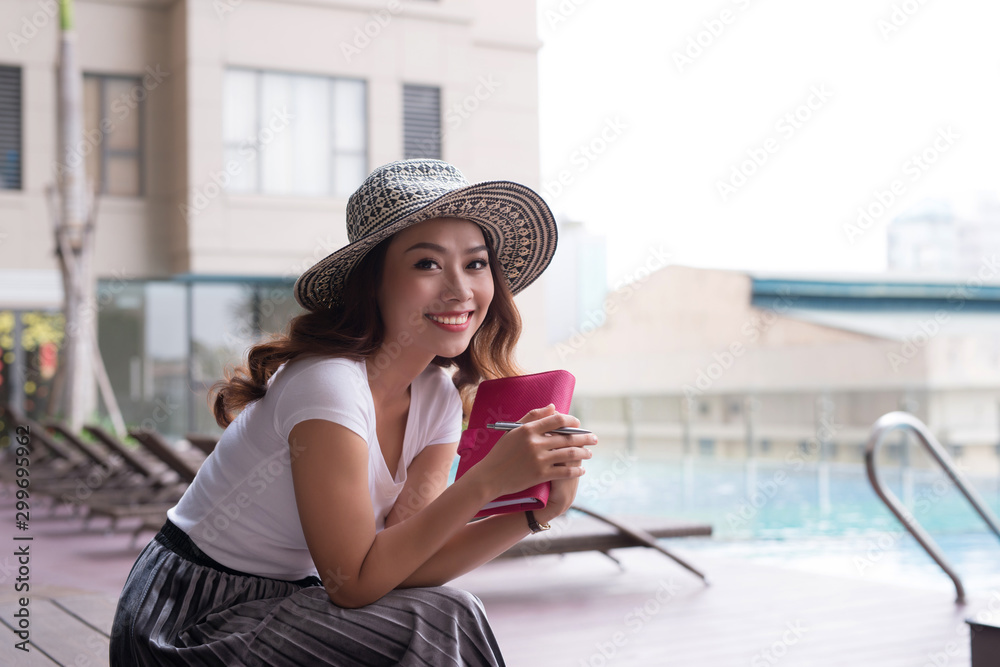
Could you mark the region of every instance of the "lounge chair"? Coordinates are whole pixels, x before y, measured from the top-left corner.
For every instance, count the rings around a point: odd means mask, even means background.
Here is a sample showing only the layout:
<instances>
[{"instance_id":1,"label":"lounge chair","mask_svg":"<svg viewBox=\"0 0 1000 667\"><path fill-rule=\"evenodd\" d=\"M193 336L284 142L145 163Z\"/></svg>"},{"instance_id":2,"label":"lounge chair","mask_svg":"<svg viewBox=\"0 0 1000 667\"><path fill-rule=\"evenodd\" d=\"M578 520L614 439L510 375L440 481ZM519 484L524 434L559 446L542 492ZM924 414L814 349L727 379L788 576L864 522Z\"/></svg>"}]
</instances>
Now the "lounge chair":
<instances>
[{"instance_id":1,"label":"lounge chair","mask_svg":"<svg viewBox=\"0 0 1000 667\"><path fill-rule=\"evenodd\" d=\"M65 445L51 438L38 423L17 411L8 405L1 405L0 410L0 416L11 428L12 437L16 437L15 431L18 426L25 426L29 428L28 439L32 457L31 462L33 466L45 466L60 461L55 467L75 468L87 466L86 460L82 456Z\"/></svg>"},{"instance_id":2,"label":"lounge chair","mask_svg":"<svg viewBox=\"0 0 1000 667\"><path fill-rule=\"evenodd\" d=\"M126 446L102 428L96 425L84 425L83 430L102 443L108 450L113 452L122 459L124 463L137 473L143 475L151 485L157 488L176 483L179 479L178 475L156 457L149 453L143 456L141 452Z\"/></svg>"},{"instance_id":3,"label":"lounge chair","mask_svg":"<svg viewBox=\"0 0 1000 667\"><path fill-rule=\"evenodd\" d=\"M51 501L49 513L53 514L65 501L64 495L73 491L82 480L86 480L90 477L104 481L108 475L106 470L74 448L56 438L40 424L34 420L12 409L8 406L4 406L5 419L16 425L28 427L31 456L31 482L34 495L47 497ZM4 466L0 471L0 480L13 481L14 466Z\"/></svg>"},{"instance_id":4,"label":"lounge chair","mask_svg":"<svg viewBox=\"0 0 1000 667\"><path fill-rule=\"evenodd\" d=\"M102 489L113 488L119 488L143 484L147 481L127 464L117 453L95 443L91 443L82 439L59 422L49 421L44 424L46 429L64 442L83 454L97 469L103 472L103 481L100 485Z\"/></svg>"},{"instance_id":5,"label":"lounge chair","mask_svg":"<svg viewBox=\"0 0 1000 667\"><path fill-rule=\"evenodd\" d=\"M107 517L111 519L110 530L114 530L120 518L138 518L142 520L162 523L166 516L166 511L177 502L187 487L188 481L163 460L158 452L147 447L140 441L140 448L147 453L144 457L140 451L133 451L99 426L87 425L84 430L100 441L110 450L122 457L122 461L145 480L144 492L132 494L96 493L86 503L88 508L87 523L94 517ZM134 534L138 534L144 528L141 524Z\"/></svg>"},{"instance_id":6,"label":"lounge chair","mask_svg":"<svg viewBox=\"0 0 1000 667\"><path fill-rule=\"evenodd\" d=\"M119 518L140 518L143 522L133 531L133 544L142 532L162 525L166 517L167 510L174 506L187 486L194 478L198 469L198 464L181 456L161 435L154 431L143 429L134 429L129 431L129 435L139 443L140 447L160 462L180 478L180 484L165 487L153 497L126 504L104 501L93 502L88 505L90 512L88 519L92 516L105 516L112 519L111 530L115 527ZM97 427L86 427L88 431L104 440L115 441L110 435Z\"/></svg>"},{"instance_id":7,"label":"lounge chair","mask_svg":"<svg viewBox=\"0 0 1000 667\"><path fill-rule=\"evenodd\" d=\"M135 439L144 447L179 475L182 481L189 483L193 481L197 472L199 465L182 457L158 432L146 429L129 429L129 435Z\"/></svg>"},{"instance_id":8,"label":"lounge chair","mask_svg":"<svg viewBox=\"0 0 1000 667\"><path fill-rule=\"evenodd\" d=\"M656 542L658 538L712 536L712 525L687 522L670 522L662 521L645 529L620 522L589 509L574 505L571 509L585 516L560 517L560 521L554 523L552 530L531 535L498 556L497 559L505 559L550 554L560 554L589 551L597 551L612 559L622 568L622 563L609 552L613 549L639 547L651 548L663 554L708 583L706 575Z\"/></svg>"}]
</instances>

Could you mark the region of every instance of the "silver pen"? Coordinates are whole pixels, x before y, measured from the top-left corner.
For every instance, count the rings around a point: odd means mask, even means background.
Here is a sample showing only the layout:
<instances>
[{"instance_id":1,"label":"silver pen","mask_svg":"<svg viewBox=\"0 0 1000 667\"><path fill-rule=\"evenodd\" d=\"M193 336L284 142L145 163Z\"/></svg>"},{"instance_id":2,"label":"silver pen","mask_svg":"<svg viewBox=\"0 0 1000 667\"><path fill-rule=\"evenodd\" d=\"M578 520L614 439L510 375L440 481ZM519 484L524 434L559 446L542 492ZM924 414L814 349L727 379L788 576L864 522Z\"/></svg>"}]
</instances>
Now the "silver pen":
<instances>
[{"instance_id":1,"label":"silver pen","mask_svg":"<svg viewBox=\"0 0 1000 667\"><path fill-rule=\"evenodd\" d=\"M514 422L497 422L495 423L489 423L485 426L489 429L508 431L513 430L523 425L522 423ZM570 427L562 427L548 432L553 433L572 435L579 434L590 434L592 431L580 428Z\"/></svg>"}]
</instances>

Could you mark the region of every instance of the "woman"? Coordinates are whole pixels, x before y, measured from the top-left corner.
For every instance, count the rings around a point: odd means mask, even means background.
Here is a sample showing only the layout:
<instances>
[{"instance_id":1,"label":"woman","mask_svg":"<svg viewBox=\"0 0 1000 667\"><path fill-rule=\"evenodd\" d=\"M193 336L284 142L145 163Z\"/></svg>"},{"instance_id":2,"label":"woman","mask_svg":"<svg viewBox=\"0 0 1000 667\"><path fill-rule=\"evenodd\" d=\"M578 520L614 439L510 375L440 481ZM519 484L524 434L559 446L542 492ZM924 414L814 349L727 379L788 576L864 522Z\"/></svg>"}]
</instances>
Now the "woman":
<instances>
[{"instance_id":1,"label":"woman","mask_svg":"<svg viewBox=\"0 0 1000 667\"><path fill-rule=\"evenodd\" d=\"M521 325L512 297L538 277L555 253L556 229L551 213L536 192L504 180L470 185L453 166L437 160L407 160L377 168L347 203L348 245L311 267L295 284L296 299L309 312L291 321L288 335L250 350L247 367L215 387L214 414L226 431L160 532L140 555L123 590L113 626L110 661L115 665L411 665L499 665L503 660L478 598L443 584L489 560L570 507L594 436L545 434L580 422L545 405L528 413L479 464L449 487L447 479L474 388L481 379L517 374L512 356ZM485 502L547 480L553 483L548 505L535 513L514 513L469 523Z\"/></svg>"}]
</instances>

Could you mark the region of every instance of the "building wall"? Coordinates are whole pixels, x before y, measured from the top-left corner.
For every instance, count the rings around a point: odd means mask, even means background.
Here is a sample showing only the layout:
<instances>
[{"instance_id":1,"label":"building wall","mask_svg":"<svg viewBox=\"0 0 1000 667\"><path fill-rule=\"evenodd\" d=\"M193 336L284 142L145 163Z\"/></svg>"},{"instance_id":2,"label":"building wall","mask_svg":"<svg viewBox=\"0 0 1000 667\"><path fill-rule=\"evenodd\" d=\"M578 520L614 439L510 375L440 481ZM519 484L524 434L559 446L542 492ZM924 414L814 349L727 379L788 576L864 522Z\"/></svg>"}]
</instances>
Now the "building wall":
<instances>
[{"instance_id":1,"label":"building wall","mask_svg":"<svg viewBox=\"0 0 1000 667\"><path fill-rule=\"evenodd\" d=\"M482 44L475 39L476 2L402 2L398 13L386 13L387 4L378 2L245 2L220 19L209 3L186 2L189 62L188 199L223 169L221 84L226 68L234 66L365 79L368 85L369 125L369 167L402 158L402 84L436 85L442 88L444 158L458 165L472 181L502 176L534 184L538 179L536 44L524 38L525 26L533 32L533 15L526 12L531 3L517 3L522 15L532 19L525 24L496 25L486 33L490 41ZM266 275L290 275L347 242L343 223L346 200L330 197L298 198L257 195L221 195L189 221L189 266L176 268L194 273L246 273L248 265ZM388 19L383 28L372 16L379 12ZM495 81L498 85L493 93L481 81ZM358 29L377 34L369 38L359 37ZM345 56L345 44L360 49Z\"/></svg>"},{"instance_id":2,"label":"building wall","mask_svg":"<svg viewBox=\"0 0 1000 667\"><path fill-rule=\"evenodd\" d=\"M161 278L184 290L177 275L294 278L312 263L345 244L345 198L253 195L216 192L217 177L223 169L223 80L228 67L365 79L367 86L367 169L403 157L403 84L433 85L441 88L443 158L457 165L472 182L506 178L537 188L539 181L537 38L535 1L437 0L75 0L79 62L83 73L141 77L144 194L138 197L100 196L96 228L95 273L114 308L100 305L103 320L129 308L119 305ZM59 36L56 0L5 0L0 3L0 24L19 34L26 20L26 43L12 46L9 39L0 40L0 64L23 68L23 190L0 192L0 310L26 307L24 300L4 297L21 291L12 284L29 276L46 292L32 306L59 307L60 293L46 190L54 181L53 166L58 154L56 84ZM170 355L171 367L151 361L161 352L148 340L136 340L130 357L109 331L101 334L109 367L120 367L122 377L142 377L136 410L170 394L155 378L185 371L183 364ZM529 369L544 345L545 284L541 280L517 298L525 323L519 355ZM174 331L179 316L157 306L161 321L141 315L143 330ZM239 338L227 363L238 363L244 337ZM206 207L195 207L195 198L210 193ZM246 325L235 317L229 329L242 331Z\"/></svg>"},{"instance_id":3,"label":"building wall","mask_svg":"<svg viewBox=\"0 0 1000 667\"><path fill-rule=\"evenodd\" d=\"M76 0L79 52L82 72L139 76L156 71L155 85L143 86L145 196L100 196L96 232L95 273L100 280L167 278L181 273L293 277L320 258L345 244L345 198L218 194L196 213L190 211L196 195L214 192L213 184L223 169L223 77L228 67L246 67L295 73L360 78L367 82L368 169L403 157L403 84L423 84L441 87L443 158L456 164L470 180L508 179L539 186L538 87L535 3L531 0L497 3L486 0L218 0ZM58 60L58 19L43 12L41 0L6 0L0 4L0 25L19 27L25 19L43 24L21 48L0 47L0 64L23 67L24 150L24 190L0 192L0 266L6 269L57 269L45 190L53 181L52 167L56 154L56 72ZM534 285L517 299L526 321L521 351L530 364L544 344L544 293Z\"/></svg>"},{"instance_id":4,"label":"building wall","mask_svg":"<svg viewBox=\"0 0 1000 667\"><path fill-rule=\"evenodd\" d=\"M343 199L221 194L199 213L186 218L180 209L223 168L222 129L222 81L226 68L235 66L366 79L369 87L369 168L402 157L402 85L407 82L442 87L444 158L457 164L471 181L505 177L535 187L539 181L535 12L534 2L504 3L502 10L485 0L402 0L397 4L367 0L206 2L201 0L101 2L76 1L80 64L85 73L142 75L150 68L167 74L146 92L145 159L147 195L141 198L100 197L96 268L100 278L126 273L149 278L187 272L286 275L346 242ZM5 266L13 268L54 268L44 190L52 181L51 167L56 151L56 109L57 21L53 18L16 54L9 47L0 53L0 63L24 67L25 187L21 192L0 192L6 247L0 247ZM40 11L37 0L9 0L0 6L2 25L14 25ZM359 54L344 55L344 45L360 43L356 30L377 30ZM384 27L378 25L376 15L390 16Z\"/></svg>"},{"instance_id":5,"label":"building wall","mask_svg":"<svg viewBox=\"0 0 1000 667\"><path fill-rule=\"evenodd\" d=\"M22 66L23 124L23 191L0 191L0 232L6 233L8 242L0 246L0 263L5 268L58 269L52 250L51 216L45 190L55 182L57 147L58 18L44 9L58 3L12 0L0 4L0 24L14 27L14 34L32 36L15 48L7 38L0 49L0 64ZM146 96L144 139L145 145L146 197L101 197L96 232L95 268L101 277L163 275L167 269L163 249L164 182L171 178L171 164L163 158L174 141L162 129L169 111L162 102L169 99L173 83L167 76L161 84L153 84L136 94ZM165 64L169 30L167 3L137 0L116 4L83 1L76 2L77 54L82 71L87 74L116 74L143 77L148 67ZM90 134L78 150L82 156L103 140L102 136ZM25 30L25 19L38 30ZM133 113L135 109L123 106L122 113Z\"/></svg>"}]
</instances>

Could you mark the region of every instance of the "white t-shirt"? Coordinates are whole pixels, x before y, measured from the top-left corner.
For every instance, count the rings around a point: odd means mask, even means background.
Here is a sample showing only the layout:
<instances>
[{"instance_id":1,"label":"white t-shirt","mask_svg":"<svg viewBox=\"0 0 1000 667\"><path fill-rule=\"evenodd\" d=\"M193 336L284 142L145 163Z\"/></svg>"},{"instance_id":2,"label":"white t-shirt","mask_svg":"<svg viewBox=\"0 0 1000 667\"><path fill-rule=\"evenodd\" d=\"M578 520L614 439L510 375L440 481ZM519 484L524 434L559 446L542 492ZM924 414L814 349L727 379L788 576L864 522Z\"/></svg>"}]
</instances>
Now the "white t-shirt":
<instances>
[{"instance_id":1,"label":"white t-shirt","mask_svg":"<svg viewBox=\"0 0 1000 667\"><path fill-rule=\"evenodd\" d=\"M378 532L403 487L410 463L425 446L458 442L461 430L461 399L446 371L432 364L412 382L408 418L395 480L390 475L377 438L374 405L363 360L309 358L293 360L280 368L272 377L265 397L249 405L227 429L176 506L168 510L168 516L205 553L226 567L261 576L286 580L298 580L317 573L306 544L295 501L290 466L289 433L298 422L321 418L347 427L365 440L369 449L368 484Z\"/></svg>"}]
</instances>

